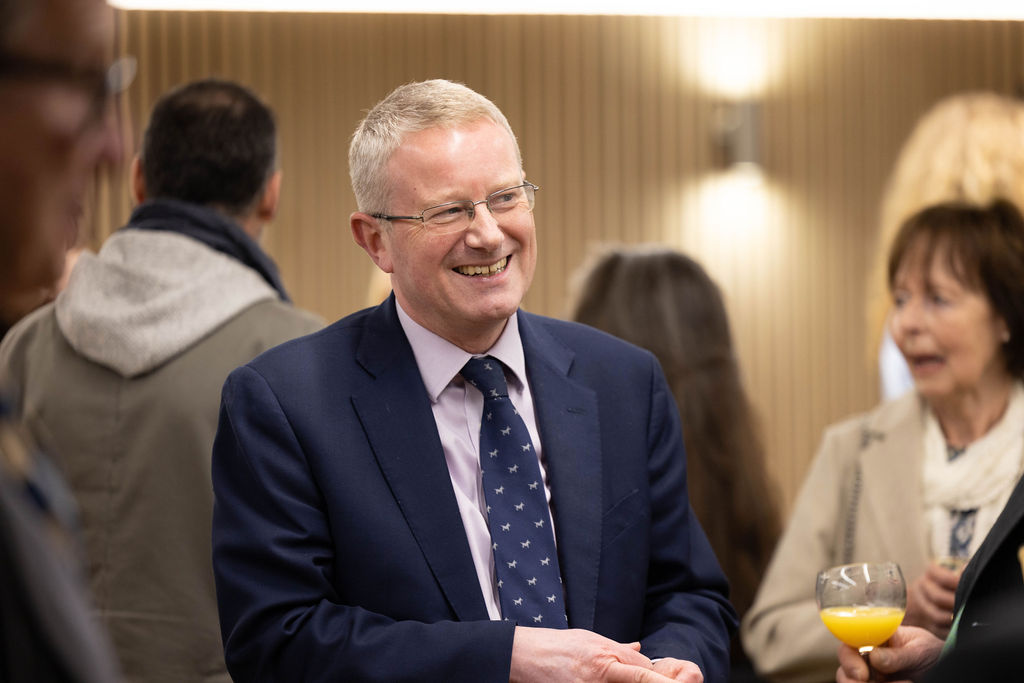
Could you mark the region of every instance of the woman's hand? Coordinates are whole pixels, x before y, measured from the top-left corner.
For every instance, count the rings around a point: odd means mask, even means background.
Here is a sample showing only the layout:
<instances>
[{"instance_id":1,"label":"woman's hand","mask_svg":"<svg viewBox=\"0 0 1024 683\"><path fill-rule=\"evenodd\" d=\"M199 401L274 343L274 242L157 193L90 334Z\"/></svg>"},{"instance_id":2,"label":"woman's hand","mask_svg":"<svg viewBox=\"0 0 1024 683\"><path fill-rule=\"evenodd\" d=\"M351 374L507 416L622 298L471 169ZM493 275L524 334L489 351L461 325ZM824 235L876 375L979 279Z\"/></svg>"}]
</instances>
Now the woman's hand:
<instances>
[{"instance_id":1,"label":"woman's hand","mask_svg":"<svg viewBox=\"0 0 1024 683\"><path fill-rule=\"evenodd\" d=\"M954 571L937 564L931 564L923 575L919 577L908 586L907 597L907 607L903 625L918 626L927 630L942 640L948 635L952 623L956 589L959 582L961 570Z\"/></svg>"}]
</instances>

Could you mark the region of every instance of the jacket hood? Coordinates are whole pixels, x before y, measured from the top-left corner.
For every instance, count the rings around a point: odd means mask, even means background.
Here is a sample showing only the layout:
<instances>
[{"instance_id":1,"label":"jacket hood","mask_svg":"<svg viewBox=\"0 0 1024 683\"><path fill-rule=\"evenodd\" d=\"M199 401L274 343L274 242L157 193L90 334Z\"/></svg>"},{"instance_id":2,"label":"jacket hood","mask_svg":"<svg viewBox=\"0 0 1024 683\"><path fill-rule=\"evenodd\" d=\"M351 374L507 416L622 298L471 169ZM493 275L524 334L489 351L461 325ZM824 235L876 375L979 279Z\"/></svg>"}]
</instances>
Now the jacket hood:
<instances>
[{"instance_id":1,"label":"jacket hood","mask_svg":"<svg viewBox=\"0 0 1024 683\"><path fill-rule=\"evenodd\" d=\"M57 323L72 348L84 357L112 369L127 378L153 370L190 347L231 318L258 301L278 298L278 294L256 271L194 239L176 233L141 230L123 230L115 233L107 240L98 254L83 253L73 269L67 286L55 301Z\"/></svg>"}]
</instances>

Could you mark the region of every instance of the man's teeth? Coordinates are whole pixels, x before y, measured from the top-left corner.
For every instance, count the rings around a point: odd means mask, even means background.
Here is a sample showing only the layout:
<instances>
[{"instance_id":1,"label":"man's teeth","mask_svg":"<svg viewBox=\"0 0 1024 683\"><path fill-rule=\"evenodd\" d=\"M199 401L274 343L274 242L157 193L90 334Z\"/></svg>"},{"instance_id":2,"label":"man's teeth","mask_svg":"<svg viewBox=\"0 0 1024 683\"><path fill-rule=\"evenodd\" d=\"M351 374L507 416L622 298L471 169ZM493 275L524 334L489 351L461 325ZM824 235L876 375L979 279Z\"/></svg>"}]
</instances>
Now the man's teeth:
<instances>
[{"instance_id":1,"label":"man's teeth","mask_svg":"<svg viewBox=\"0 0 1024 683\"><path fill-rule=\"evenodd\" d=\"M455 269L458 273L469 276L482 275L491 275L504 270L507 264L508 257L505 257L490 266L460 266Z\"/></svg>"}]
</instances>

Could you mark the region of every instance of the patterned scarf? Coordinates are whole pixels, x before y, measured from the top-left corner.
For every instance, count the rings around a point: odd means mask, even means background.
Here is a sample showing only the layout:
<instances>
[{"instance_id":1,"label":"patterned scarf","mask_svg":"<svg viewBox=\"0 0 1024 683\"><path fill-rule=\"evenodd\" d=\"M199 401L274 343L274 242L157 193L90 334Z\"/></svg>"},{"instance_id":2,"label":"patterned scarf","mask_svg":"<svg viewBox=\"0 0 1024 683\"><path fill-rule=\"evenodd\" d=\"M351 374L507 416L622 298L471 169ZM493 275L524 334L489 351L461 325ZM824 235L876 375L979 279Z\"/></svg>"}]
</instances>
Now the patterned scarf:
<instances>
[{"instance_id":1,"label":"patterned scarf","mask_svg":"<svg viewBox=\"0 0 1024 683\"><path fill-rule=\"evenodd\" d=\"M963 527L966 512L973 511L973 531L966 543L970 555L975 552L997 518L1024 469L1024 385L1014 383L1004 415L983 437L968 445L960 455L950 459L945 438L938 420L930 409L926 414L923 483L925 514L933 558L951 554L951 536L958 519Z\"/></svg>"}]
</instances>

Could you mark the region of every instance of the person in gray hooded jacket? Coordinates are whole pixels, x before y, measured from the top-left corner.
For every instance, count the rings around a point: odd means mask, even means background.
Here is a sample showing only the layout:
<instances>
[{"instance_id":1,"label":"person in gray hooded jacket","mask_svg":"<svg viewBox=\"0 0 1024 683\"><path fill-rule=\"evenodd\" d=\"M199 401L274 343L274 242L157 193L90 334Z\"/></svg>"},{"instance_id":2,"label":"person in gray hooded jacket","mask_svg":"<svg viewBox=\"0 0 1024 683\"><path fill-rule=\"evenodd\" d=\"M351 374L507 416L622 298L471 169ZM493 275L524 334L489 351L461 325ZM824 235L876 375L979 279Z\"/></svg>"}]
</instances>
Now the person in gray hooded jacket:
<instances>
[{"instance_id":1,"label":"person in gray hooded jacket","mask_svg":"<svg viewBox=\"0 0 1024 683\"><path fill-rule=\"evenodd\" d=\"M26 426L54 455L79 503L92 589L99 614L109 629L127 681L230 681L223 660L210 555L213 498L210 465L221 387L228 373L270 347L320 328L322 320L291 305L274 264L255 241L276 210L281 177L276 165L274 114L247 89L227 81L206 80L189 83L164 95L155 106L131 175L132 193L138 203L128 225L112 234L98 254L83 253L58 300L32 313L12 329L0 348L0 374L17 396Z\"/></svg>"}]
</instances>

